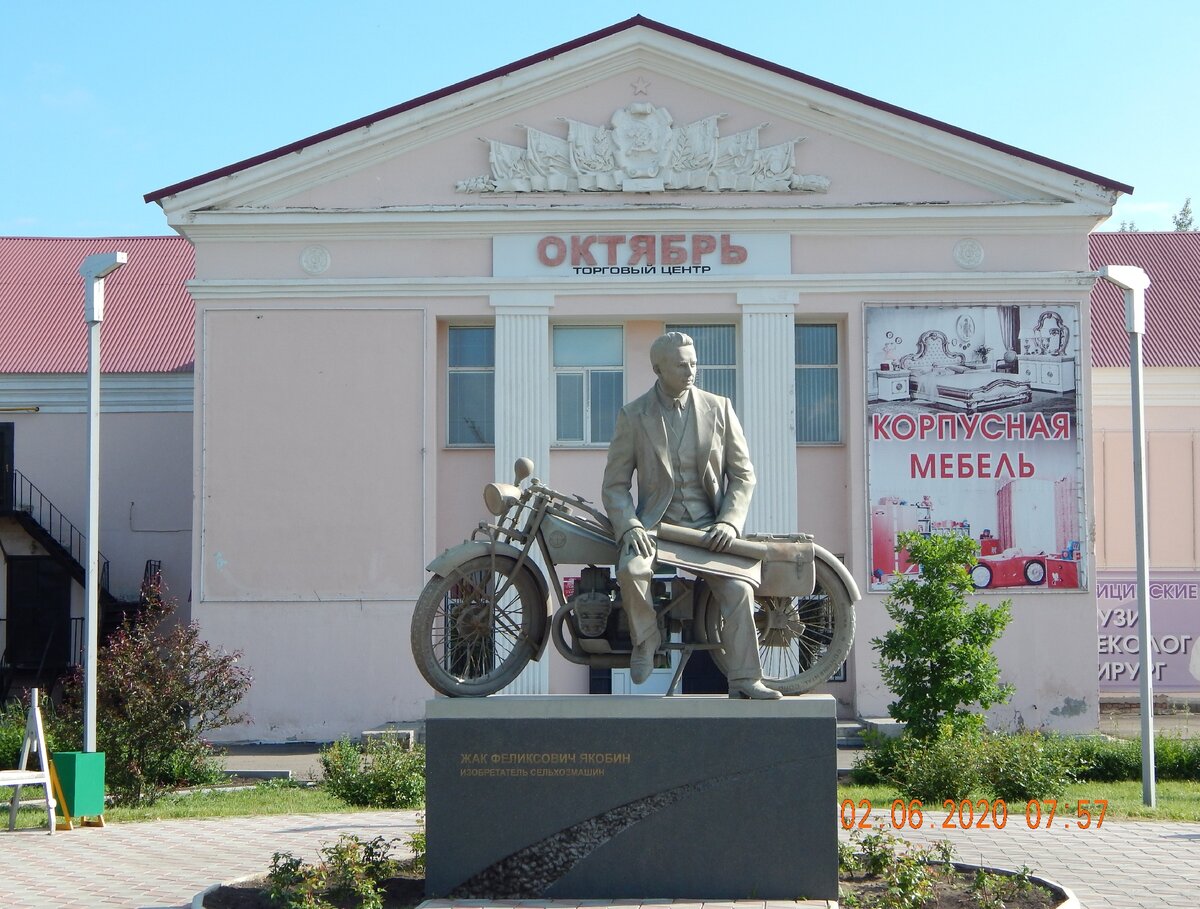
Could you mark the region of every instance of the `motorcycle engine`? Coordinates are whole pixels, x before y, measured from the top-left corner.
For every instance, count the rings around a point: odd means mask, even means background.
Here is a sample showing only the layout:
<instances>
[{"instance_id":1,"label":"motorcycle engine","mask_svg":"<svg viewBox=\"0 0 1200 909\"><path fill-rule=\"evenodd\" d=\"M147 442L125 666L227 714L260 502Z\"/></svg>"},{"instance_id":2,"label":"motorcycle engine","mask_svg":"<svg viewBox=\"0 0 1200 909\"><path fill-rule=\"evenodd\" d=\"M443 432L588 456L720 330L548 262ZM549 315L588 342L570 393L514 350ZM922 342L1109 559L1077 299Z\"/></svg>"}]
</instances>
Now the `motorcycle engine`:
<instances>
[{"instance_id":1,"label":"motorcycle engine","mask_svg":"<svg viewBox=\"0 0 1200 909\"><path fill-rule=\"evenodd\" d=\"M580 594L572 599L573 610L579 632L584 637L597 637L603 635L607 627L608 619L612 609L612 601L610 596L597 592Z\"/></svg>"},{"instance_id":2,"label":"motorcycle engine","mask_svg":"<svg viewBox=\"0 0 1200 909\"><path fill-rule=\"evenodd\" d=\"M607 568L588 567L582 570L576 593L567 601L572 610L573 628L581 637L596 638L604 635L608 627L610 616L614 607L614 583Z\"/></svg>"}]
</instances>

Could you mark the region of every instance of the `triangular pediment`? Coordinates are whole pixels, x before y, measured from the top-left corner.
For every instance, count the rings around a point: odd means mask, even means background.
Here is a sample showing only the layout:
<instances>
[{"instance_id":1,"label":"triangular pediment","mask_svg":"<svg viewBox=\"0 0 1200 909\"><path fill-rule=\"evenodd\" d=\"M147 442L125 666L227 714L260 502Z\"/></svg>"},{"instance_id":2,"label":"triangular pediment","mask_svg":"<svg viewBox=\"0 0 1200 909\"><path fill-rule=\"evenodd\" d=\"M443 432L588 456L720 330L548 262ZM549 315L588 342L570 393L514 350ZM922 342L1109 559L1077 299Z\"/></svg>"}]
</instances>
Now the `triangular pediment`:
<instances>
[{"instance_id":1,"label":"triangular pediment","mask_svg":"<svg viewBox=\"0 0 1200 909\"><path fill-rule=\"evenodd\" d=\"M511 206L665 206L847 209L867 206L1057 204L1106 213L1125 186L937 122L638 18L482 77L149 196L173 216L201 210L363 211Z\"/></svg>"}]
</instances>

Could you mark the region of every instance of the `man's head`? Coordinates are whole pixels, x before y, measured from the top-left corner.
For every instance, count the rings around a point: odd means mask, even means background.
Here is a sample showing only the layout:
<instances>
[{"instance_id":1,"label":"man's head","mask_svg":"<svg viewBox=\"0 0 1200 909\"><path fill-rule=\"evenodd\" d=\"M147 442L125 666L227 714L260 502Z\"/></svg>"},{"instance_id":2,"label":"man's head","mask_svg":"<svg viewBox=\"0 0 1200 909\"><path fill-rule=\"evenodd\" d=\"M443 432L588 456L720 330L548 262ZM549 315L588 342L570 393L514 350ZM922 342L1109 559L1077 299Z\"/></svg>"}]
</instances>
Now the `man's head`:
<instances>
[{"instance_id":1,"label":"man's head","mask_svg":"<svg viewBox=\"0 0 1200 909\"><path fill-rule=\"evenodd\" d=\"M664 391L672 397L677 397L694 384L697 364L696 355L693 339L686 334L679 332L669 332L657 338L650 347L650 357L653 368Z\"/></svg>"}]
</instances>

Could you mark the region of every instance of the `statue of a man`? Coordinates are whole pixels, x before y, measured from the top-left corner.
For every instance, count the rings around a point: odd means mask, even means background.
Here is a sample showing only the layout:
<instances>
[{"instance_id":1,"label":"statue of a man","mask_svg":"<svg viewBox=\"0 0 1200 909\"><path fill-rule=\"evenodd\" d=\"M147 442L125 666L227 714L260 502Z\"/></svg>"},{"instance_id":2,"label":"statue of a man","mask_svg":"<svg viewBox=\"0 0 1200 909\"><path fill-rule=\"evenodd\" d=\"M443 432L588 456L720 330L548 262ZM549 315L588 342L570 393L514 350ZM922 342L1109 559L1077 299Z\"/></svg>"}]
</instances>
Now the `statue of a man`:
<instances>
[{"instance_id":1,"label":"statue of a man","mask_svg":"<svg viewBox=\"0 0 1200 909\"><path fill-rule=\"evenodd\" d=\"M603 482L603 502L619 546L618 578L634 644L629 672L635 685L648 679L661 638L650 594L655 547L646 530L665 522L705 531L704 543L710 551L725 552L742 532L756 479L745 439L730 400L694 387L697 364L694 342L687 334L672 332L661 336L651 345L650 358L658 380L652 389L620 410L610 447ZM743 580L712 575L703 576L720 607L724 621L721 638L726 657L730 696L769 699L781 697L780 693L763 685L751 585ZM637 503L632 496L633 473L637 472Z\"/></svg>"}]
</instances>

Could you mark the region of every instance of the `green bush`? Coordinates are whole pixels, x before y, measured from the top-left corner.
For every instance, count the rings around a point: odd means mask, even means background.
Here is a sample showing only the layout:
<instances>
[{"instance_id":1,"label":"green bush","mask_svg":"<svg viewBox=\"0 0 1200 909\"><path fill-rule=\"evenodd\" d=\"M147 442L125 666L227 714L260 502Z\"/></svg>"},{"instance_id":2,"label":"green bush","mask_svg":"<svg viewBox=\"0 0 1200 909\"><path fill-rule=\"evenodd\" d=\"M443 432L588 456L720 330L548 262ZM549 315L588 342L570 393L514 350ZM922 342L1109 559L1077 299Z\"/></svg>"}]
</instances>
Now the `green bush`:
<instances>
[{"instance_id":1,"label":"green bush","mask_svg":"<svg viewBox=\"0 0 1200 909\"><path fill-rule=\"evenodd\" d=\"M1010 735L1002 734L990 735L984 740L982 754L983 765L981 771L984 787L992 796L1012 803L1023 802L1033 799L1059 799L1064 795L1067 785L1074 781L1074 769L1069 750L1061 745L1061 739L1034 732L1024 732Z\"/></svg>"},{"instance_id":2,"label":"green bush","mask_svg":"<svg viewBox=\"0 0 1200 909\"><path fill-rule=\"evenodd\" d=\"M876 906L888 909L920 909L937 897L940 886L948 880L952 872L953 846L947 841L921 847L909 844L887 831L861 836L856 829L845 844L839 842L839 872L843 880L877 879L885 886L880 901L860 902L853 890L841 890L839 900L843 906Z\"/></svg>"},{"instance_id":3,"label":"green bush","mask_svg":"<svg viewBox=\"0 0 1200 909\"><path fill-rule=\"evenodd\" d=\"M1099 782L1114 782L1139 780L1142 774L1141 739L1117 739L1096 735L1075 737L1060 737L1059 742L1078 779ZM1184 739L1177 735L1164 735L1155 737L1155 760L1156 778L1164 780L1200 781L1200 739Z\"/></svg>"},{"instance_id":4,"label":"green bush","mask_svg":"<svg viewBox=\"0 0 1200 909\"><path fill-rule=\"evenodd\" d=\"M320 759L324 774L324 786L331 794L355 806L398 809L419 807L425 802L425 751L419 747L410 751L398 742L384 740L372 742L363 748L347 739L342 739L321 750Z\"/></svg>"},{"instance_id":5,"label":"green bush","mask_svg":"<svg viewBox=\"0 0 1200 909\"><path fill-rule=\"evenodd\" d=\"M1200 739L1185 739L1176 734L1155 737L1155 765L1157 778L1168 780L1200 781ZM1137 778L1141 777L1140 756L1140 738L1138 744L1139 764Z\"/></svg>"},{"instance_id":6,"label":"green bush","mask_svg":"<svg viewBox=\"0 0 1200 909\"><path fill-rule=\"evenodd\" d=\"M321 849L322 861L316 865L310 865L289 853L274 853L267 877L268 895L272 904L287 909L332 909L343 906L354 906L363 909L383 909L383 881L396 872L397 864L390 856L393 843L380 836L365 842L353 835L342 835L336 843Z\"/></svg>"},{"instance_id":7,"label":"green bush","mask_svg":"<svg viewBox=\"0 0 1200 909\"><path fill-rule=\"evenodd\" d=\"M979 790L983 782L984 746L983 735L970 731L948 733L936 739L922 739L905 735L900 741L906 742L906 747L897 748L890 781L907 799L918 799L927 804L939 803L946 799L962 799Z\"/></svg>"},{"instance_id":8,"label":"green bush","mask_svg":"<svg viewBox=\"0 0 1200 909\"><path fill-rule=\"evenodd\" d=\"M907 799L917 798L927 804L937 804L947 799L959 800L980 792L1015 803L1037 798L1060 798L1067 785L1080 775L1078 759L1071 740L1063 737L1029 733L1005 734L945 729L940 737L923 740L906 734L894 740L868 736L867 752L859 761L853 773L854 782L868 785L882 783L893 786Z\"/></svg>"},{"instance_id":9,"label":"green bush","mask_svg":"<svg viewBox=\"0 0 1200 909\"><path fill-rule=\"evenodd\" d=\"M1140 740L1109 739L1101 736L1084 736L1064 739L1064 746L1071 757L1080 779L1101 782L1113 782L1139 779L1141 774Z\"/></svg>"},{"instance_id":10,"label":"green bush","mask_svg":"<svg viewBox=\"0 0 1200 909\"><path fill-rule=\"evenodd\" d=\"M858 759L851 771L850 777L852 782L859 785L878 785L890 782L899 756L911 743L903 736L889 737L871 729L863 730L864 752Z\"/></svg>"},{"instance_id":11,"label":"green bush","mask_svg":"<svg viewBox=\"0 0 1200 909\"><path fill-rule=\"evenodd\" d=\"M999 665L991 649L1011 619L1009 600L993 607L981 602L969 608L965 596L975 588L966 567L974 562L978 544L968 536L936 534L926 537L912 531L899 534L896 550L907 549L909 559L920 566L920 576L896 579L883 606L895 624L885 635L871 640L879 653L879 667L884 682L897 697L889 706L889 715L906 723L908 735L927 740L940 736L947 725L956 731L982 731L983 719L976 712L1006 702L1013 688L999 682Z\"/></svg>"}]
</instances>

